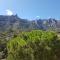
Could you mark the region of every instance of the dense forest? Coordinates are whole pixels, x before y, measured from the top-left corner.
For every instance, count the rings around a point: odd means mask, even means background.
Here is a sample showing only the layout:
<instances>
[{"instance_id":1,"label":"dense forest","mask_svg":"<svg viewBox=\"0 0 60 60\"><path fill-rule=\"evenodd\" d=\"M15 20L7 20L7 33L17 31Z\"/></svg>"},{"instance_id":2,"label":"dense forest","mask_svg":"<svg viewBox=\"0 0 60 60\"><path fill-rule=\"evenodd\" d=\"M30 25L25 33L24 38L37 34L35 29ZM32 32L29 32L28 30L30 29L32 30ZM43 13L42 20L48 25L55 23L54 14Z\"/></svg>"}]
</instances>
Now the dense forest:
<instances>
[{"instance_id":1,"label":"dense forest","mask_svg":"<svg viewBox=\"0 0 60 60\"><path fill-rule=\"evenodd\" d=\"M58 37L56 32L52 31L48 31L36 30L31 30L33 31L24 32L20 32L18 33L10 31L12 32L10 32L0 33L1 34L0 41L0 60L4 59L9 60L60 60L60 41L59 37Z\"/></svg>"}]
</instances>

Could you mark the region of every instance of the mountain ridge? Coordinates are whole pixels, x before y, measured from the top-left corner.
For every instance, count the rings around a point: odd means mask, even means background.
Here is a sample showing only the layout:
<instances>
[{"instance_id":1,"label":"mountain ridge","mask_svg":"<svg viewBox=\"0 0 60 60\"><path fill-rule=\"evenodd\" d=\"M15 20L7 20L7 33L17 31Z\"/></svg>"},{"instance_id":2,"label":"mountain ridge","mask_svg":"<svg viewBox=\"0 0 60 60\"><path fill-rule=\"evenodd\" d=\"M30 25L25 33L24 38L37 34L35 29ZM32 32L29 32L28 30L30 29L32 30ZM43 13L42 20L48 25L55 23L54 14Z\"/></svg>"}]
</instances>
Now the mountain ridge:
<instances>
[{"instance_id":1,"label":"mountain ridge","mask_svg":"<svg viewBox=\"0 0 60 60\"><path fill-rule=\"evenodd\" d=\"M38 29L45 30L56 30L60 29L60 20L52 19L54 18L45 19L41 19L31 20L31 21L27 19L24 19L20 18L16 15L7 16L5 15L0 15L0 31L5 31L14 30L12 31L16 30L27 31L36 29L34 30Z\"/></svg>"}]
</instances>

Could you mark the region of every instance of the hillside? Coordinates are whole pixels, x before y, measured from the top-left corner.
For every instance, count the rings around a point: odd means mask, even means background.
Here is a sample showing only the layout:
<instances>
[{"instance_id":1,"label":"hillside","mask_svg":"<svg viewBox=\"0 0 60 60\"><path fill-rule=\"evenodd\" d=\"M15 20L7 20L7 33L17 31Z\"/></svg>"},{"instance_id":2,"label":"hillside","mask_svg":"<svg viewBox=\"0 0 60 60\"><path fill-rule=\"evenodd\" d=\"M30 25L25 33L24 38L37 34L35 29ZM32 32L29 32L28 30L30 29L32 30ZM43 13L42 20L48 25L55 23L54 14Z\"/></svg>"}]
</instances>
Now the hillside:
<instances>
[{"instance_id":1,"label":"hillside","mask_svg":"<svg viewBox=\"0 0 60 60\"><path fill-rule=\"evenodd\" d=\"M24 60L60 60L60 52L59 54L60 48L60 34L57 35L56 32L52 32L55 31L60 32L60 20L52 19L54 18L46 19L41 19L31 20L31 21L27 19L24 19L20 18L16 15L6 16L0 15L0 59L15 60L21 60L19 59ZM48 30L54 30L52 31L46 31ZM13 57L12 55L13 53Z\"/></svg>"},{"instance_id":2,"label":"hillside","mask_svg":"<svg viewBox=\"0 0 60 60\"><path fill-rule=\"evenodd\" d=\"M59 31L60 29L60 20L52 19L54 18L44 19L38 19L30 21L31 20L26 19L22 19L20 18L16 15L7 16L3 15L0 15L0 32L5 31L13 30L13 31L17 30L22 31L27 31L36 29L39 30L37 29L48 30L52 30Z\"/></svg>"}]
</instances>

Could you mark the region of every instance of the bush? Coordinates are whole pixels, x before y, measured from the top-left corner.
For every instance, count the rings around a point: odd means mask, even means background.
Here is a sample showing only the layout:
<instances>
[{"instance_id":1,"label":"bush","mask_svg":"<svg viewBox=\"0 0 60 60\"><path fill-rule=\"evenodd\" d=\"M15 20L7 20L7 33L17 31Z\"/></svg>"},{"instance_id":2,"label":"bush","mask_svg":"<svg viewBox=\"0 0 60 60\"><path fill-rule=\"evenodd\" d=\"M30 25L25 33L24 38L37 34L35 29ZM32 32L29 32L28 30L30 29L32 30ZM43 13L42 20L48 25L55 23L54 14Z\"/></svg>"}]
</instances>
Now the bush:
<instances>
[{"instance_id":1,"label":"bush","mask_svg":"<svg viewBox=\"0 0 60 60\"><path fill-rule=\"evenodd\" d=\"M9 41L7 44L8 55L7 60L10 60L8 59L13 60L56 60L60 59L59 56L60 58L60 52L59 54L60 48L59 49L60 45L60 41L56 39L58 38L57 37L56 33L50 31L46 31L37 30L29 32L24 32L21 34L19 35L21 36L18 36Z\"/></svg>"}]
</instances>

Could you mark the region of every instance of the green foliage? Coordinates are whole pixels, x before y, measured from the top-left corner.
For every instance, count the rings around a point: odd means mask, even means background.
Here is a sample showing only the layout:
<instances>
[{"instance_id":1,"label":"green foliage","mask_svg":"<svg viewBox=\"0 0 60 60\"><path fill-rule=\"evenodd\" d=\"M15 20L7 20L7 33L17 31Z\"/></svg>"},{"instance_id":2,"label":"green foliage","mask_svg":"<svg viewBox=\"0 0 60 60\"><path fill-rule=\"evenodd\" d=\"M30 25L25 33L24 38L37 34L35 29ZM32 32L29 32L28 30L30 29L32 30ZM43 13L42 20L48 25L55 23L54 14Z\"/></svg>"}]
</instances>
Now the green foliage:
<instances>
[{"instance_id":1,"label":"green foliage","mask_svg":"<svg viewBox=\"0 0 60 60\"><path fill-rule=\"evenodd\" d=\"M10 42L9 40L9 43L6 44L9 46L7 46L9 57L8 55L9 60L11 57L12 60L16 60L17 57L19 60L19 54L21 53L22 54L24 53L19 51L23 51L23 47L26 46L26 42L22 39L19 37L15 37L17 38L13 38Z\"/></svg>"},{"instance_id":2,"label":"green foliage","mask_svg":"<svg viewBox=\"0 0 60 60\"><path fill-rule=\"evenodd\" d=\"M7 60L10 60L8 59L13 60L56 60L60 59L60 51L59 53L60 49L60 40L58 40L56 33L51 31L45 31L37 30L33 30L35 31L27 32L23 32L18 36L9 41L7 44L8 55Z\"/></svg>"}]
</instances>

